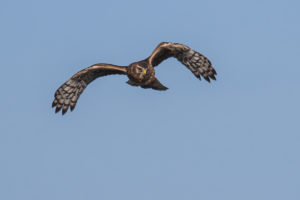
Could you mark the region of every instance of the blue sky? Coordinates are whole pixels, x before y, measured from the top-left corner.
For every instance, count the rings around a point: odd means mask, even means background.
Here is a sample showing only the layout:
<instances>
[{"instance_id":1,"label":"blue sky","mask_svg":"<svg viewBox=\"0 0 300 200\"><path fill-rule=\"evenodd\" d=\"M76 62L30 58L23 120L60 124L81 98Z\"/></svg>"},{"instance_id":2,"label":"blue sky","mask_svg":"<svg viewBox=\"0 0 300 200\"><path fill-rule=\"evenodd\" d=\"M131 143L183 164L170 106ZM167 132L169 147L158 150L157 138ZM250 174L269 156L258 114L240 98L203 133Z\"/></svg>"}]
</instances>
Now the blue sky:
<instances>
[{"instance_id":1,"label":"blue sky","mask_svg":"<svg viewBox=\"0 0 300 200\"><path fill-rule=\"evenodd\" d=\"M221 0L199 1L95 1L31 1L15 1L1 0L0 5L1 105L0 121L0 199L11 200L37 200L94 199L163 200L200 199L213 200L226 199L231 200L300 199L300 134L299 121L300 101L299 56L300 50L299 1L279 1L273 0L247 1ZM210 83L197 80L190 71L174 59L169 59L156 68L156 74L160 81L170 89L163 92L127 86L125 76L112 76L99 79L89 85L80 98L75 110L63 116L55 114L51 106L55 90L76 72L92 64L102 62L123 65L146 58L158 43L163 41L183 43L204 54L210 59L218 73L217 81Z\"/></svg>"}]
</instances>

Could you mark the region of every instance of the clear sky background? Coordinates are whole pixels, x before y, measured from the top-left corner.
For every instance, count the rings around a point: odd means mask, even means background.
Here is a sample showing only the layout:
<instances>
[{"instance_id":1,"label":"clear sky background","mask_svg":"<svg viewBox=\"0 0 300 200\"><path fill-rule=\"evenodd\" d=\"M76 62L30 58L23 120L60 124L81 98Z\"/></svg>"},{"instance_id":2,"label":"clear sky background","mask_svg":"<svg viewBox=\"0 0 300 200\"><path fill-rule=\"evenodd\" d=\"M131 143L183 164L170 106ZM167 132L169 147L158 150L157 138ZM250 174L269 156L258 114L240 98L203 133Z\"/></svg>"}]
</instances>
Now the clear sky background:
<instances>
[{"instance_id":1,"label":"clear sky background","mask_svg":"<svg viewBox=\"0 0 300 200\"><path fill-rule=\"evenodd\" d=\"M300 68L299 64L300 42L300 2L295 0L223 1L219 0L151 1L134 0L130 1L97 0L74 1L0 0L0 64L1 68L0 157L0 200L90 200L94 199L117 200L167 200L200 200L264 200L300 200L300 104ZM202 53L210 59L218 73L216 82L209 83L197 80L192 73L175 59L169 59L155 69L158 79L170 89L163 92L132 87L126 84L127 76L110 76L99 79L89 85L80 98L74 111L63 116L55 113L51 106L55 90L76 72L92 64L102 62L123 65L148 57L157 44L163 41L183 43Z\"/></svg>"}]
</instances>

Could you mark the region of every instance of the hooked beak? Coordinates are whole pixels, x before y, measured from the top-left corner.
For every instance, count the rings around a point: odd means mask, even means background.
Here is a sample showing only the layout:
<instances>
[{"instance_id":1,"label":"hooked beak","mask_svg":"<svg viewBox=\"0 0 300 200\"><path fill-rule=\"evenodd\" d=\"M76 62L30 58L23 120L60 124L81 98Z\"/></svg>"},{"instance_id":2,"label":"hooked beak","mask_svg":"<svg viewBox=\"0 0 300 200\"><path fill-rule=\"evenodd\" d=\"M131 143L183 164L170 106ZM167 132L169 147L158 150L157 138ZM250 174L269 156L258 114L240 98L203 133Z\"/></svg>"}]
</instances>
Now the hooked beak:
<instances>
[{"instance_id":1,"label":"hooked beak","mask_svg":"<svg viewBox=\"0 0 300 200\"><path fill-rule=\"evenodd\" d=\"M148 71L144 69L143 73L146 74L147 72Z\"/></svg>"}]
</instances>

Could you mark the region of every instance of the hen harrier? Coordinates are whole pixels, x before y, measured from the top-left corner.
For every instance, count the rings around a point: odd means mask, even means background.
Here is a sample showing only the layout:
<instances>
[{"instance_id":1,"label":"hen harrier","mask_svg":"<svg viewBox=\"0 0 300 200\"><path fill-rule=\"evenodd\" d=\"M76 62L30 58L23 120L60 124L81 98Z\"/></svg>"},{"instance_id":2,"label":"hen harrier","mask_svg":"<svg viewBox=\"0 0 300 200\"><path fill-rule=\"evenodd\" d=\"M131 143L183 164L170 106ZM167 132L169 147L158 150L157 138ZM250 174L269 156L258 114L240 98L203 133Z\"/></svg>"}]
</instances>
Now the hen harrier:
<instances>
[{"instance_id":1,"label":"hen harrier","mask_svg":"<svg viewBox=\"0 0 300 200\"><path fill-rule=\"evenodd\" d=\"M99 77L115 74L120 74L127 75L129 79L127 83L133 86L140 86L143 88L151 88L157 90L167 90L168 88L161 84L155 76L155 72L154 67L160 64L164 60L170 57L174 57L187 67L195 76L201 80L201 76L210 83L210 78L215 80L216 71L212 66L210 61L206 57L183 44L175 43L161 42L149 57L141 61L133 63L127 66L120 66L102 63L93 65L80 71L75 74L61 86L57 90L54 96L55 98L52 104L52 108L56 106L55 112L58 113L62 108L62 114L66 113L69 107L72 112L80 95L89 83Z\"/></svg>"}]
</instances>

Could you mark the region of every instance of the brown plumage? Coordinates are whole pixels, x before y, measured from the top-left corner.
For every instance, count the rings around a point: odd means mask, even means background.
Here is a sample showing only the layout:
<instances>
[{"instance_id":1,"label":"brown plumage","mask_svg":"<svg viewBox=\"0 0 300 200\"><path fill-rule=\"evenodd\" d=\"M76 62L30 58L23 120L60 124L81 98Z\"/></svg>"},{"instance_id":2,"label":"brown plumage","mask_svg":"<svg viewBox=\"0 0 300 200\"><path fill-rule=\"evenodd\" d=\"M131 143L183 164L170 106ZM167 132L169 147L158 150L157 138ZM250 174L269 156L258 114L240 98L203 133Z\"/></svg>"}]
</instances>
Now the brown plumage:
<instances>
[{"instance_id":1,"label":"brown plumage","mask_svg":"<svg viewBox=\"0 0 300 200\"><path fill-rule=\"evenodd\" d=\"M62 114L66 113L69 107L72 112L75 107L78 99L80 95L89 83L99 77L115 74L120 74L127 75L129 79L127 83L133 86L140 86L143 88L151 88L157 90L167 90L168 88L161 84L155 76L155 72L154 67L160 64L164 60L170 57L174 57L187 67L197 78L201 79L201 76L210 83L210 79L215 80L216 71L212 66L210 61L206 57L183 44L163 42L156 47L151 56L144 60L137 62L135 62L127 66L119 66L108 64L104 64L102 63L93 65L80 71L75 74L67 81L57 89L54 96L55 98L52 104L52 107L56 107L55 111L57 114L62 108Z\"/></svg>"}]
</instances>

